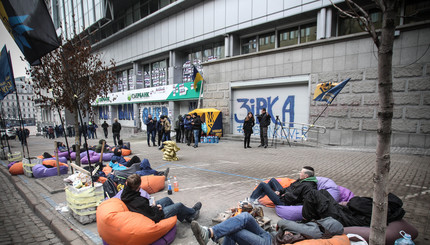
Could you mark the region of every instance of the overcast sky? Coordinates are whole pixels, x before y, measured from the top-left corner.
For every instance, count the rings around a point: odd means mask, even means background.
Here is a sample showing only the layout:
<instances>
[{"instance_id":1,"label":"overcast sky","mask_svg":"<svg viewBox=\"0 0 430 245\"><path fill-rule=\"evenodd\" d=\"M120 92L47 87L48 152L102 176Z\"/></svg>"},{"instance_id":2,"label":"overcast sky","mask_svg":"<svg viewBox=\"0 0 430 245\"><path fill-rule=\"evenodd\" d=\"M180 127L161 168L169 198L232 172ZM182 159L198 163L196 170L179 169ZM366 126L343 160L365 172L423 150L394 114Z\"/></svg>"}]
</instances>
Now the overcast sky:
<instances>
[{"instance_id":1,"label":"overcast sky","mask_svg":"<svg viewBox=\"0 0 430 245\"><path fill-rule=\"evenodd\" d=\"M24 57L22 53L11 36L7 31L2 22L0 20L0 49L2 49L6 43L6 45L8 50L10 51L11 55L12 64L14 72L14 76L17 77L26 76L26 72L25 68L29 66L27 62L22 62L20 56Z\"/></svg>"}]
</instances>

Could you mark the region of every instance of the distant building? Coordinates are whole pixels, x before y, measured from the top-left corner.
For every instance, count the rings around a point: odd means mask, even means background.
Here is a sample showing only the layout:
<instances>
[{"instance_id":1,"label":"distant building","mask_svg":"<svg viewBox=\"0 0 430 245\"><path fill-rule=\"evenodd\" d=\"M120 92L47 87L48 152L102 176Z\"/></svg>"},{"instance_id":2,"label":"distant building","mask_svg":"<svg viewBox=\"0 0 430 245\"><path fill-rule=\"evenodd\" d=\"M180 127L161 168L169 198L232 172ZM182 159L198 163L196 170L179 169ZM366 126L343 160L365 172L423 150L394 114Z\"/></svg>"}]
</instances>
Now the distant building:
<instances>
[{"instance_id":1,"label":"distant building","mask_svg":"<svg viewBox=\"0 0 430 245\"><path fill-rule=\"evenodd\" d=\"M57 32L69 38L77 34L91 41L94 52L101 52L104 60L114 59L116 63L117 84L112 92L106 98L98 98L94 104L98 120L111 122L117 117L125 128L146 130L143 120L150 114L156 117L163 113L175 120L179 114L186 114L197 106L198 95L191 87L192 64L196 65L205 79L202 100L203 107L214 107L222 111L224 133L241 135L243 119L249 110L257 115L262 107L266 107L273 118L268 135L273 135L276 115L286 127L291 126L288 134L291 140L303 140L309 137L323 144L359 146L376 146L377 113L378 109L377 52L373 42L356 21L343 17L330 1L256 0L131 0L127 1L105 0L52 0L50 6L55 26L59 28ZM430 64L429 39L430 0L402 1L399 8L393 58L394 110L392 146L430 147L430 133L429 70ZM348 77L352 79L334 102L315 124L323 127L320 134L304 133L323 109L323 103L311 101L317 83L329 81L341 81ZM382 25L382 14L371 1L358 1L370 15L377 29ZM341 8L346 8L345 1L334 0ZM258 123L254 130L255 136L259 134Z\"/></svg>"},{"instance_id":2,"label":"distant building","mask_svg":"<svg viewBox=\"0 0 430 245\"><path fill-rule=\"evenodd\" d=\"M13 126L19 126L19 109L21 112L21 116L25 125L35 125L37 115L35 106L32 100L33 96L33 91L32 87L29 83L30 79L26 77L16 77L15 80L18 96L18 101L14 92L6 96L1 102L1 115L6 125ZM17 105L19 100L19 106Z\"/></svg>"}]
</instances>

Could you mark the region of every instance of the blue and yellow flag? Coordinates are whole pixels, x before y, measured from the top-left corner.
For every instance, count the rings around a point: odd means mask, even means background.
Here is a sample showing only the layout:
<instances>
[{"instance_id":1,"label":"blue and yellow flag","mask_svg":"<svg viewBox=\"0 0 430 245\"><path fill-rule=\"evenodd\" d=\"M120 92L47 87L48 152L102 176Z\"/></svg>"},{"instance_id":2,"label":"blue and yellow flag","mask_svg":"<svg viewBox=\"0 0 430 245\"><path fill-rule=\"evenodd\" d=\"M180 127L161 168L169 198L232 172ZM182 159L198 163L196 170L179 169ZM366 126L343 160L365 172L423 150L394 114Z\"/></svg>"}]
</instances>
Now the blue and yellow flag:
<instances>
[{"instance_id":1,"label":"blue and yellow flag","mask_svg":"<svg viewBox=\"0 0 430 245\"><path fill-rule=\"evenodd\" d=\"M15 85L13 73L12 66L10 58L10 54L7 52L6 45L5 45L1 51L0 64L0 100L2 100L9 94L15 91Z\"/></svg>"},{"instance_id":2,"label":"blue and yellow flag","mask_svg":"<svg viewBox=\"0 0 430 245\"><path fill-rule=\"evenodd\" d=\"M345 85L349 82L350 78L348 78L346 79L340 83L336 83L328 82L318 84L315 90L313 100L316 101L326 101L330 105L337 95L338 95Z\"/></svg>"},{"instance_id":3,"label":"blue and yellow flag","mask_svg":"<svg viewBox=\"0 0 430 245\"><path fill-rule=\"evenodd\" d=\"M197 90L195 91L200 90L201 84L201 83L203 80L203 78L195 66L193 64L193 72L192 79L194 83L194 89Z\"/></svg>"},{"instance_id":4,"label":"blue and yellow flag","mask_svg":"<svg viewBox=\"0 0 430 245\"><path fill-rule=\"evenodd\" d=\"M4 25L24 55L27 61L32 65L36 65L40 63L39 59L51 51L59 47L60 41L57 36L53 23L46 6L44 0L0 0L0 16Z\"/></svg>"}]
</instances>

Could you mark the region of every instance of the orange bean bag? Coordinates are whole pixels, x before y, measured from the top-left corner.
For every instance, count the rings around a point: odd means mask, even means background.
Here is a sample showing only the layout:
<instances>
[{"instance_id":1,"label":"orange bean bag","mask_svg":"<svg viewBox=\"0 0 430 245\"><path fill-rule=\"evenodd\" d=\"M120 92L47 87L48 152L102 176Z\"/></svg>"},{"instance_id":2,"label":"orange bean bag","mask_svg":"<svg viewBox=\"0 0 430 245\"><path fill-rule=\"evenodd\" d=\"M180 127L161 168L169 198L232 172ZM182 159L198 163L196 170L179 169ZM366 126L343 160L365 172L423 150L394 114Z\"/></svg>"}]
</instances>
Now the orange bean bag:
<instances>
[{"instance_id":1,"label":"orange bean bag","mask_svg":"<svg viewBox=\"0 0 430 245\"><path fill-rule=\"evenodd\" d=\"M54 167L56 167L57 166L56 161L57 160L45 160L41 163L44 165L48 165ZM59 162L59 165L62 166L69 166L65 163Z\"/></svg>"},{"instance_id":2,"label":"orange bean bag","mask_svg":"<svg viewBox=\"0 0 430 245\"><path fill-rule=\"evenodd\" d=\"M123 156L127 156L131 154L131 149L123 149L125 148L121 149L122 155ZM115 148L116 147L112 148L112 151L116 150L115 149Z\"/></svg>"},{"instance_id":3,"label":"orange bean bag","mask_svg":"<svg viewBox=\"0 0 430 245\"><path fill-rule=\"evenodd\" d=\"M151 194L155 193L164 189L165 183L165 177L163 176L145 175L147 176L141 176L141 188L150 194Z\"/></svg>"},{"instance_id":4,"label":"orange bean bag","mask_svg":"<svg viewBox=\"0 0 430 245\"><path fill-rule=\"evenodd\" d=\"M312 245L316 244L321 245L348 245L351 243L350 242L349 238L345 235L336 235L329 239L308 239L294 243L294 245Z\"/></svg>"},{"instance_id":5,"label":"orange bean bag","mask_svg":"<svg viewBox=\"0 0 430 245\"><path fill-rule=\"evenodd\" d=\"M14 164L9 168L9 170L10 174L15 175L20 175L24 174L23 164L22 162L18 162Z\"/></svg>"},{"instance_id":6,"label":"orange bean bag","mask_svg":"<svg viewBox=\"0 0 430 245\"><path fill-rule=\"evenodd\" d=\"M102 171L106 174L106 176L110 174L112 172L112 168L108 165L104 167Z\"/></svg>"},{"instance_id":7,"label":"orange bean bag","mask_svg":"<svg viewBox=\"0 0 430 245\"><path fill-rule=\"evenodd\" d=\"M282 185L283 188L285 188L289 186L294 182L297 180L286 178L277 178L278 182ZM269 207L274 208L275 206L271 200L266 196L262 197L264 198L259 199L259 202L263 205L267 207ZM268 180L263 181L266 183L267 183L270 181Z\"/></svg>"},{"instance_id":8,"label":"orange bean bag","mask_svg":"<svg viewBox=\"0 0 430 245\"><path fill-rule=\"evenodd\" d=\"M132 159L128 157L124 157L124 158L127 162L131 160Z\"/></svg>"},{"instance_id":9,"label":"orange bean bag","mask_svg":"<svg viewBox=\"0 0 430 245\"><path fill-rule=\"evenodd\" d=\"M43 155L39 155L38 157L37 155L37 158L42 159L44 159Z\"/></svg>"},{"instance_id":10,"label":"orange bean bag","mask_svg":"<svg viewBox=\"0 0 430 245\"><path fill-rule=\"evenodd\" d=\"M112 245L121 244L119 245L128 244L132 245L137 244L150 244L158 240L170 231L176 224L177 219L176 216L159 221L157 224L150 219L141 214L129 211L125 204L119 198L111 198L101 203L98 207L96 213L98 234L107 244Z\"/></svg>"}]
</instances>

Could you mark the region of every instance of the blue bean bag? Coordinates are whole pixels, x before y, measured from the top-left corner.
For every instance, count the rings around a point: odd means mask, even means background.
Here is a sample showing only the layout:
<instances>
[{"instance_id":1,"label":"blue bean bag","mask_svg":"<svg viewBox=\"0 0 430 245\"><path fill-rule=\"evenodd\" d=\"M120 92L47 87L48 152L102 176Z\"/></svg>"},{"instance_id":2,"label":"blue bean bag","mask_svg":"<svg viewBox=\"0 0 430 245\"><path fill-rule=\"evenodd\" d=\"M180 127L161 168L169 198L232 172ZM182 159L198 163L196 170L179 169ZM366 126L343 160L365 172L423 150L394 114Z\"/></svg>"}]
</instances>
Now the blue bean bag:
<instances>
[{"instance_id":1,"label":"blue bean bag","mask_svg":"<svg viewBox=\"0 0 430 245\"><path fill-rule=\"evenodd\" d=\"M32 170L34 178L42 178L46 177L55 176L57 175L57 169L56 167L50 168L48 168L41 164L35 164L37 165L33 166ZM68 166L62 165L60 165L60 175L67 174L68 172Z\"/></svg>"},{"instance_id":2,"label":"blue bean bag","mask_svg":"<svg viewBox=\"0 0 430 245\"><path fill-rule=\"evenodd\" d=\"M296 221L302 220L302 211L303 205L285 206L279 205L275 207L277 213L279 217L289 220ZM340 199L340 192L338 187L334 181L328 178L324 177L316 177L318 181L317 184L317 189L319 190L324 189L328 191L333 197L338 203Z\"/></svg>"}]
</instances>

